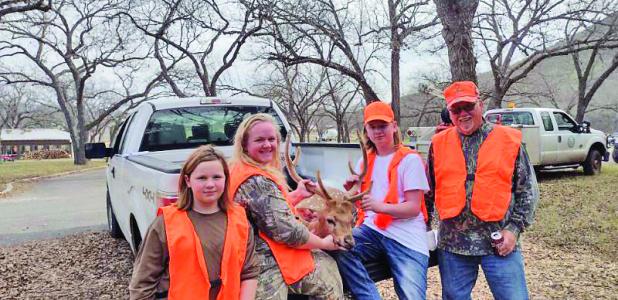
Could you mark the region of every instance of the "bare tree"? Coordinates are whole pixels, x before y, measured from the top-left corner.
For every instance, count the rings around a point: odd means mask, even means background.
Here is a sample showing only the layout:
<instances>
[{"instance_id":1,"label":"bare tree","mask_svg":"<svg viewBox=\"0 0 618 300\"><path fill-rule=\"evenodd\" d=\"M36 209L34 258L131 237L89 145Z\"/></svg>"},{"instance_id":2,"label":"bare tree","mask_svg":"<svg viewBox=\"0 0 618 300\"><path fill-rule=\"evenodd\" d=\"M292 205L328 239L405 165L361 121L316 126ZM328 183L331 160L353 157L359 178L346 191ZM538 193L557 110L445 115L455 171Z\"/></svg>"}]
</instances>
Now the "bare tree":
<instances>
[{"instance_id":1,"label":"bare tree","mask_svg":"<svg viewBox=\"0 0 618 300\"><path fill-rule=\"evenodd\" d=\"M38 0L34 1L28 0L4 0L0 2L0 21L5 16L14 13L25 12L35 10L43 11L47 11L51 8L52 0Z\"/></svg>"},{"instance_id":2,"label":"bare tree","mask_svg":"<svg viewBox=\"0 0 618 300\"><path fill-rule=\"evenodd\" d=\"M202 94L206 96L217 96L217 86L224 72L232 66L248 39L261 31L263 26L263 18L257 11L257 1L243 1L234 2L215 0L160 0L152 1L148 0L135 2L133 7L125 14L140 31L153 40L155 56L161 68L163 77L177 96L182 97L195 94Z\"/></svg>"},{"instance_id":3,"label":"bare tree","mask_svg":"<svg viewBox=\"0 0 618 300\"><path fill-rule=\"evenodd\" d=\"M51 124L50 115L58 110L53 109L49 109L40 103L39 93L35 93L29 86L5 86L0 92L0 128L25 128L46 123Z\"/></svg>"},{"instance_id":4,"label":"bare tree","mask_svg":"<svg viewBox=\"0 0 618 300\"><path fill-rule=\"evenodd\" d=\"M318 108L327 96L325 88L326 69L317 66L301 65L286 66L280 63L272 64L275 70L266 80L255 85L254 88L261 92L261 96L272 99L278 103L288 117L291 126L298 135L301 142L309 141L311 130L319 113Z\"/></svg>"},{"instance_id":5,"label":"bare tree","mask_svg":"<svg viewBox=\"0 0 618 300\"><path fill-rule=\"evenodd\" d=\"M338 74L331 74L331 72L327 72L326 80L327 82L327 94L326 99L323 103L323 109L326 116L336 123L337 137L337 142L350 142L351 138L351 127L361 130L362 125L352 123L356 120L363 120L360 118L354 118L354 116L360 113L363 103L357 99L360 92L359 86L354 82Z\"/></svg>"},{"instance_id":6,"label":"bare tree","mask_svg":"<svg viewBox=\"0 0 618 300\"><path fill-rule=\"evenodd\" d=\"M436 7L442 26L442 35L447 47L451 74L451 81L460 81L467 80L477 82L476 66L477 62L474 52L474 45L472 37L472 31L473 21L477 8L479 4L479 0L434 0Z\"/></svg>"},{"instance_id":7,"label":"bare tree","mask_svg":"<svg viewBox=\"0 0 618 300\"><path fill-rule=\"evenodd\" d=\"M572 49L571 56L577 77L578 83L578 96L576 118L576 122L582 122L585 114L593 97L606 80L618 67L618 51L614 51L613 55L610 53L605 53L611 60L604 65L605 69L595 72L593 68L603 65L603 49L618 48L618 13L615 13L604 19L600 24L595 24L588 29L585 22L578 21L574 28L565 30L566 41L567 45L577 45L577 41L583 39L588 40L595 35L598 37L592 45L592 50L581 52Z\"/></svg>"},{"instance_id":8,"label":"bare tree","mask_svg":"<svg viewBox=\"0 0 618 300\"><path fill-rule=\"evenodd\" d=\"M387 0L388 9L390 38L391 66L391 89L392 97L391 106L395 114L395 120L400 123L400 57L402 48L406 46L406 40L415 33L418 33L438 24L438 17L434 14L430 13L428 7L428 1L424 0L404 1L406 0ZM429 33L425 38L432 37Z\"/></svg>"},{"instance_id":9,"label":"bare tree","mask_svg":"<svg viewBox=\"0 0 618 300\"><path fill-rule=\"evenodd\" d=\"M124 6L124 0L94 1L59 1L47 14L27 13L0 25L0 32L10 35L9 41L0 41L0 60L8 64L0 73L0 80L10 84L34 84L53 90L57 103L66 121L66 126L71 136L75 164L86 164L84 145L88 138L88 131L118 108L136 101L141 101L159 81L161 77L156 77L149 82L143 83L140 91L136 93L136 87L130 87L131 94L116 91L109 86L121 84L126 86L134 81L124 78L121 83L107 81L99 70L112 69L118 74L126 73L130 74L141 70L137 67L149 55L134 38L134 32L125 30L127 26L114 17ZM102 94L115 95L115 101L95 118L87 123L86 103L97 99ZM29 71L23 71L20 65L15 64L15 58L23 58L34 67Z\"/></svg>"},{"instance_id":10,"label":"bare tree","mask_svg":"<svg viewBox=\"0 0 618 300\"><path fill-rule=\"evenodd\" d=\"M268 9L271 14L269 32L273 40L267 59L280 61L288 66L307 63L314 64L334 70L356 81L362 91L366 103L379 99L367 77L376 72L371 66L372 62L379 59L377 53L380 49L380 45L373 35L364 35L369 29L364 16L364 8L350 0L342 3L330 0L318 0L314 1L299 0L274 1Z\"/></svg>"},{"instance_id":11,"label":"bare tree","mask_svg":"<svg viewBox=\"0 0 618 300\"><path fill-rule=\"evenodd\" d=\"M578 20L582 22L592 22L590 14L596 15L599 6L603 4L605 0L574 1L566 0L512 1L501 0L483 0L480 5L475 32L475 38L479 40L482 50L489 58L493 79L493 91L488 108L496 108L501 107L503 98L512 86L524 78L540 63L548 58L566 55L576 52L591 49L598 38L592 36L572 43L564 43L559 29L564 27L568 20Z\"/></svg>"}]
</instances>

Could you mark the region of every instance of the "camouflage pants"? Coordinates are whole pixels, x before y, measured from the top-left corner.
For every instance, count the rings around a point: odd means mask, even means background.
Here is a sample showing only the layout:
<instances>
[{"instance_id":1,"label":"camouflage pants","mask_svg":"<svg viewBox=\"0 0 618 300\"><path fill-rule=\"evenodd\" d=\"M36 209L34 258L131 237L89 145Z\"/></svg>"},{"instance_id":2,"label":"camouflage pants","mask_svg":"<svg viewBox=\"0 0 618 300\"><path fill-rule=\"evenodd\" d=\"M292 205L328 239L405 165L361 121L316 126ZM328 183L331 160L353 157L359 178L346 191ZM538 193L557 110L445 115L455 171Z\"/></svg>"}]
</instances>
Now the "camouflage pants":
<instances>
[{"instance_id":1,"label":"camouflage pants","mask_svg":"<svg viewBox=\"0 0 618 300\"><path fill-rule=\"evenodd\" d=\"M317 250L312 250L315 266L314 271L310 273L297 282L288 286L284 281L281 273L271 253L259 256L261 271L258 280L258 286L256 295L256 299L281 300L286 300L289 292L296 294L308 295L312 299L338 300L344 298L342 282L335 260L323 251Z\"/></svg>"}]
</instances>

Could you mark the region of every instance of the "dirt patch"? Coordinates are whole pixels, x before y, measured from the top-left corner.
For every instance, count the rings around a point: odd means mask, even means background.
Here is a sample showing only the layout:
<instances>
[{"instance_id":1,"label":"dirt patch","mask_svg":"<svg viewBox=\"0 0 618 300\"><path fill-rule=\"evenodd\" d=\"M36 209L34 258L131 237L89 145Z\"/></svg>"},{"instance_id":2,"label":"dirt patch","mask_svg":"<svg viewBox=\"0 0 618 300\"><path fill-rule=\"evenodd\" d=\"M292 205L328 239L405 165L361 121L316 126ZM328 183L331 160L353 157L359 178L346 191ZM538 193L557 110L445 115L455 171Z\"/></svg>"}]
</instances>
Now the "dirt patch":
<instances>
[{"instance_id":1,"label":"dirt patch","mask_svg":"<svg viewBox=\"0 0 618 300\"><path fill-rule=\"evenodd\" d=\"M9 299L40 298L69 299L121 299L128 298L128 285L131 275L133 255L126 241L112 239L106 232L95 232L66 237L61 239L34 241L17 246L0 248L0 288L3 298Z\"/></svg>"},{"instance_id":2,"label":"dirt patch","mask_svg":"<svg viewBox=\"0 0 618 300\"><path fill-rule=\"evenodd\" d=\"M112 239L105 231L75 235L59 239L29 242L18 246L0 248L0 288L3 292L3 298L40 298L119 299L128 298L128 285L131 275L133 256L126 241ZM567 251L534 244L533 241L525 240L524 247L527 280L531 298L536 299L606 299L615 298L618 281L618 263L603 256L584 251ZM427 299L441 299L441 288L438 270L436 267L429 269ZM481 272L472 296L473 299L493 299ZM379 287L384 299L397 299L392 286L392 280L380 282Z\"/></svg>"}]
</instances>

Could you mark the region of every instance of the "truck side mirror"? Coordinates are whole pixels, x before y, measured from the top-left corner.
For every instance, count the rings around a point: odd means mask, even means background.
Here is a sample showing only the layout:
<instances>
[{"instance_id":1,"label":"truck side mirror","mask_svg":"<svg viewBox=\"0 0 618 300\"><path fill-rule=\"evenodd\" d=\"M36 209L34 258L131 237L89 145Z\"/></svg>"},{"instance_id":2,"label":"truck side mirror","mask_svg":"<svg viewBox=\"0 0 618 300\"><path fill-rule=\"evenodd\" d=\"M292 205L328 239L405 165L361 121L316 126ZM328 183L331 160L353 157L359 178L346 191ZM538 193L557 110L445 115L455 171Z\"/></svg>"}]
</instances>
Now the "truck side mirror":
<instances>
[{"instance_id":1,"label":"truck side mirror","mask_svg":"<svg viewBox=\"0 0 618 300\"><path fill-rule=\"evenodd\" d=\"M112 155L112 149L106 147L105 143L86 143L85 146L85 155L87 159L100 158L111 157Z\"/></svg>"}]
</instances>

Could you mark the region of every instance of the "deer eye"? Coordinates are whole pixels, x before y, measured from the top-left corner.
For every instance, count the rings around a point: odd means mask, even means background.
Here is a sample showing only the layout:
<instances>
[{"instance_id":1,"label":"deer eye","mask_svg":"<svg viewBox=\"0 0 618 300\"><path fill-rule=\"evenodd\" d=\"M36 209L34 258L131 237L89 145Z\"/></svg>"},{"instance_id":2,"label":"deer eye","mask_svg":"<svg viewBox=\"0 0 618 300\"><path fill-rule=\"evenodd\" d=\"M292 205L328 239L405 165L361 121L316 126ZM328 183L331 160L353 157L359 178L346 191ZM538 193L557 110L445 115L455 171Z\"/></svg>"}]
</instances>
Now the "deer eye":
<instances>
[{"instance_id":1,"label":"deer eye","mask_svg":"<svg viewBox=\"0 0 618 300\"><path fill-rule=\"evenodd\" d=\"M336 226L336 223L334 219L328 219L326 220L329 225Z\"/></svg>"}]
</instances>

